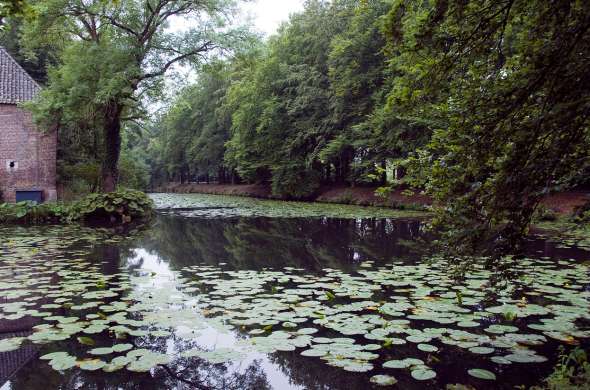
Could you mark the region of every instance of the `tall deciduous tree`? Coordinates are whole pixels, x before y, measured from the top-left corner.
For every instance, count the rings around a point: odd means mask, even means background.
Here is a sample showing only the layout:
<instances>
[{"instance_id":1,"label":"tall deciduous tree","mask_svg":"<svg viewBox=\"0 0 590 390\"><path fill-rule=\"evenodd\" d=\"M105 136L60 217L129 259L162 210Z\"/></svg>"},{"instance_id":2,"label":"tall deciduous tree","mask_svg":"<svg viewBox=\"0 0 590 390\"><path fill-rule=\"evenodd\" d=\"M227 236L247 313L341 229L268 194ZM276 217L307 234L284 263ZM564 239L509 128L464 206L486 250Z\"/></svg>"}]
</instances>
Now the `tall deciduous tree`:
<instances>
[{"instance_id":1,"label":"tall deciduous tree","mask_svg":"<svg viewBox=\"0 0 590 390\"><path fill-rule=\"evenodd\" d=\"M141 116L141 103L150 97L156 97L162 92L163 76L177 64L200 64L213 51L228 48L231 42L244 36L243 30L227 28L227 21L233 9L233 2L224 0L129 0L120 2L99 0L39 0L29 3L36 17L26 26L24 41L31 47L58 41L61 45L60 64L50 70L48 87L41 93L39 99L30 106L38 120L46 125L63 126L66 131L99 131L103 142L102 189L108 192L116 189L118 178L118 164L121 147L121 130L123 122ZM171 18L184 19L189 27L181 32L175 32L168 28Z\"/></svg>"},{"instance_id":2,"label":"tall deciduous tree","mask_svg":"<svg viewBox=\"0 0 590 390\"><path fill-rule=\"evenodd\" d=\"M401 126L423 126L433 132L432 139L413 162L422 168L418 176L426 179L424 183L441 205L437 221L453 239L454 246L476 247L490 238L513 244L525 234L534 211L545 194L560 187L562 183L588 165L590 149L590 78L587 71L590 60L590 8L585 2L568 0L545 1L517 0L473 0L457 2L437 0L427 2L416 0L397 0L391 10L384 31L389 40L390 71L395 75L387 105L402 117Z\"/></svg>"}]
</instances>

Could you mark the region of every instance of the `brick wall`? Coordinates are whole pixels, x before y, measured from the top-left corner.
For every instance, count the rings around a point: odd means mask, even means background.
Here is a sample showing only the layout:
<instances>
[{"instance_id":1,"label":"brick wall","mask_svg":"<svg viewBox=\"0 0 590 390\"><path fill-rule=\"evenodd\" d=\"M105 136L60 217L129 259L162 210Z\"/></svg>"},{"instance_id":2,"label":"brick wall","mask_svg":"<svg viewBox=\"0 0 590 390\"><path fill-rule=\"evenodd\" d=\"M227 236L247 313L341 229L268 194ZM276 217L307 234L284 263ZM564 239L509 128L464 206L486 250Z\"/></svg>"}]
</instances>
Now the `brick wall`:
<instances>
[{"instance_id":1,"label":"brick wall","mask_svg":"<svg viewBox=\"0 0 590 390\"><path fill-rule=\"evenodd\" d=\"M56 200L56 151L57 137L56 133L46 134L36 130L30 114L14 105L0 104L0 190L3 200L11 202L15 201L15 190L43 189L45 200ZM12 161L14 166L9 166Z\"/></svg>"}]
</instances>

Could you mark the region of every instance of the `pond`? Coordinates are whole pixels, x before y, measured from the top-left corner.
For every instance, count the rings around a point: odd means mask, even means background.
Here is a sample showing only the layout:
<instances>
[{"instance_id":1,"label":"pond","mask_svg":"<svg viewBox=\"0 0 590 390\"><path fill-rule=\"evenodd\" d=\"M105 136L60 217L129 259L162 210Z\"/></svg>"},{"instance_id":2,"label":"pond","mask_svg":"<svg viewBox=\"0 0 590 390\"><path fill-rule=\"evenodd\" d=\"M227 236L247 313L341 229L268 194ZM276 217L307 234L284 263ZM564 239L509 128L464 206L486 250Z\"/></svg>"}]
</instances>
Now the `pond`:
<instances>
[{"instance_id":1,"label":"pond","mask_svg":"<svg viewBox=\"0 0 590 390\"><path fill-rule=\"evenodd\" d=\"M449 384L464 384L479 389L504 389L539 384L556 363L559 347L587 346L590 335L590 253L570 238L531 237L526 258L503 258L499 268L488 269L483 258L471 259L469 270L460 263L427 250L422 214L357 207L277 202L205 195L153 195L160 210L152 225L125 238L106 231L72 226L40 227L0 227L0 379L3 389L361 389L393 384L400 389L444 388Z\"/></svg>"}]
</instances>

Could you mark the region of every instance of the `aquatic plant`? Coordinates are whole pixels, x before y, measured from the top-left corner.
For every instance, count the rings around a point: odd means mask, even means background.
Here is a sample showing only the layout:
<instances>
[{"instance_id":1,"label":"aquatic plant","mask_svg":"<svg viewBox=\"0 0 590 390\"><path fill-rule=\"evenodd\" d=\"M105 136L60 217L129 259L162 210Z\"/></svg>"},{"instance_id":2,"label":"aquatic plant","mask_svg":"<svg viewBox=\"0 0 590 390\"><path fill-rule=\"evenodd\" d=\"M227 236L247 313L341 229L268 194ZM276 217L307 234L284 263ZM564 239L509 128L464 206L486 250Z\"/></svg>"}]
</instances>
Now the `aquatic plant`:
<instances>
[{"instance_id":1,"label":"aquatic plant","mask_svg":"<svg viewBox=\"0 0 590 390\"><path fill-rule=\"evenodd\" d=\"M546 378L543 386L534 387L532 390L585 390L590 389L590 361L589 363L587 352L579 348L574 348L571 352L567 353L563 347L560 347L560 356L552 374Z\"/></svg>"},{"instance_id":2,"label":"aquatic plant","mask_svg":"<svg viewBox=\"0 0 590 390\"><path fill-rule=\"evenodd\" d=\"M290 201L266 200L233 196L197 194L159 194L149 194L155 204L156 209L163 212L171 212L190 217L205 217L209 218L242 216L251 217L273 217L286 218L309 217L317 218L322 217L351 219L366 218L423 218L429 216L425 211L405 210L396 210L387 208L371 207L325 203L314 203Z\"/></svg>"},{"instance_id":3,"label":"aquatic plant","mask_svg":"<svg viewBox=\"0 0 590 390\"><path fill-rule=\"evenodd\" d=\"M539 364L548 360L538 349L548 343L575 344L590 337L590 331L583 324L590 318L587 286L590 282L588 266L571 260L523 259L515 262L506 257L504 268L515 267L514 279L495 286L491 281L495 272L484 267L485 259L474 258L472 268L461 282L454 281L449 261L442 257L433 257L427 262L413 264L396 261L380 266L366 261L353 272L325 268L317 275L295 267L232 270L223 263L217 265L193 264L166 275L153 271L127 269L111 274L102 273L100 265L84 259L84 246L96 240L87 235L69 235L57 242L48 235L40 235L23 234L0 244L0 291L7 299L0 306L0 319L17 322L30 317L40 320L31 336L6 339L0 343L0 351L13 351L30 343L42 345L41 359L57 371L76 369L109 373L117 371L148 372L184 359L198 359L214 364L237 362L256 354L291 352L345 371L370 373L372 383L387 386L405 375L417 381L436 381L441 356L459 351L471 357L465 367L465 375L484 382L502 379L503 366L517 364ZM201 344L202 336L213 330L220 333L236 333L240 340L230 345L208 347ZM172 348L160 349L157 340L180 340Z\"/></svg>"}]
</instances>

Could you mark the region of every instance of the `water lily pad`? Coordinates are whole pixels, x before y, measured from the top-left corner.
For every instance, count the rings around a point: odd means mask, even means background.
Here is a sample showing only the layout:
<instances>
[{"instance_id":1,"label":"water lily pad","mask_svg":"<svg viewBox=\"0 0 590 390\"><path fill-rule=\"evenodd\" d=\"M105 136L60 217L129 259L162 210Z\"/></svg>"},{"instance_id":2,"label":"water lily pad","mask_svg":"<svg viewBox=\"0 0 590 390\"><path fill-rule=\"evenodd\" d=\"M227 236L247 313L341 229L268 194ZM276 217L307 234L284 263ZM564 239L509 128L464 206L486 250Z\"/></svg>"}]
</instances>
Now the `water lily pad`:
<instances>
[{"instance_id":1,"label":"water lily pad","mask_svg":"<svg viewBox=\"0 0 590 390\"><path fill-rule=\"evenodd\" d=\"M489 354L494 352L494 348L484 347L472 347L468 349L471 353L480 354Z\"/></svg>"},{"instance_id":2,"label":"water lily pad","mask_svg":"<svg viewBox=\"0 0 590 390\"><path fill-rule=\"evenodd\" d=\"M170 357L164 354L156 353L148 351L148 353L144 353L137 358L139 359L132 361L127 366L127 370L135 372L146 372L151 371L151 369L159 365L167 364L171 361Z\"/></svg>"},{"instance_id":3,"label":"water lily pad","mask_svg":"<svg viewBox=\"0 0 590 390\"><path fill-rule=\"evenodd\" d=\"M487 370L483 369L468 369L468 374L476 378L486 380L496 380L496 375L493 373Z\"/></svg>"},{"instance_id":4,"label":"water lily pad","mask_svg":"<svg viewBox=\"0 0 590 390\"><path fill-rule=\"evenodd\" d=\"M244 356L241 352L227 348L222 348L217 350L211 351L205 351L196 349L187 351L182 353L182 357L192 357L196 356L215 364L222 363L234 360L240 360L244 358Z\"/></svg>"},{"instance_id":5,"label":"water lily pad","mask_svg":"<svg viewBox=\"0 0 590 390\"><path fill-rule=\"evenodd\" d=\"M314 328L303 328L298 330L297 329L297 333L303 335L308 335L313 334L318 332L318 329Z\"/></svg>"},{"instance_id":6,"label":"water lily pad","mask_svg":"<svg viewBox=\"0 0 590 390\"><path fill-rule=\"evenodd\" d=\"M0 352L8 352L13 351L19 349L21 345L24 338L20 337L16 337L14 338L9 338L1 340L0 341Z\"/></svg>"},{"instance_id":7,"label":"water lily pad","mask_svg":"<svg viewBox=\"0 0 590 390\"><path fill-rule=\"evenodd\" d=\"M61 355L57 355L49 361L50 366L57 371L64 371L72 368L77 366L77 359L73 356L67 355L63 355L59 354Z\"/></svg>"},{"instance_id":8,"label":"water lily pad","mask_svg":"<svg viewBox=\"0 0 590 390\"><path fill-rule=\"evenodd\" d=\"M95 342L92 338L84 336L81 336L76 339L78 340L80 344L91 346L95 346Z\"/></svg>"},{"instance_id":9,"label":"water lily pad","mask_svg":"<svg viewBox=\"0 0 590 390\"><path fill-rule=\"evenodd\" d=\"M40 356L39 359L44 360L50 360L68 357L70 353L66 352L52 352L54 353L50 353Z\"/></svg>"},{"instance_id":10,"label":"water lily pad","mask_svg":"<svg viewBox=\"0 0 590 390\"><path fill-rule=\"evenodd\" d=\"M112 346L112 350L115 352L122 353L120 352L125 352L133 348L133 345L129 344L117 344Z\"/></svg>"},{"instance_id":11,"label":"water lily pad","mask_svg":"<svg viewBox=\"0 0 590 390\"><path fill-rule=\"evenodd\" d=\"M380 386L391 386L397 383L398 382L396 378L392 376L386 375L375 375L370 378L370 382Z\"/></svg>"},{"instance_id":12,"label":"water lily pad","mask_svg":"<svg viewBox=\"0 0 590 390\"><path fill-rule=\"evenodd\" d=\"M548 359L543 356L537 355L533 353L513 353L515 354L511 354L504 356L504 358L512 362L521 363L541 363L547 361L547 360Z\"/></svg>"},{"instance_id":13,"label":"water lily pad","mask_svg":"<svg viewBox=\"0 0 590 390\"><path fill-rule=\"evenodd\" d=\"M503 357L499 356L493 356L492 358L491 356L491 361L492 361L497 364L501 364L506 365L511 364L513 363L509 360Z\"/></svg>"},{"instance_id":14,"label":"water lily pad","mask_svg":"<svg viewBox=\"0 0 590 390\"><path fill-rule=\"evenodd\" d=\"M480 325L478 322L472 321L461 321L457 323L457 326L462 327L476 327Z\"/></svg>"},{"instance_id":15,"label":"water lily pad","mask_svg":"<svg viewBox=\"0 0 590 390\"><path fill-rule=\"evenodd\" d=\"M417 348L422 351L427 352L436 352L438 351L438 347L435 346L430 344L418 344Z\"/></svg>"},{"instance_id":16,"label":"water lily pad","mask_svg":"<svg viewBox=\"0 0 590 390\"><path fill-rule=\"evenodd\" d=\"M327 351L318 349L311 348L303 351L301 353L302 356L313 357L319 357L327 355L328 353Z\"/></svg>"},{"instance_id":17,"label":"water lily pad","mask_svg":"<svg viewBox=\"0 0 590 390\"><path fill-rule=\"evenodd\" d=\"M84 360L79 362L79 368L83 370L91 371L95 371L104 367L106 364L105 362L98 359L93 359L91 360Z\"/></svg>"},{"instance_id":18,"label":"water lily pad","mask_svg":"<svg viewBox=\"0 0 590 390\"><path fill-rule=\"evenodd\" d=\"M353 361L346 361L346 362L342 367L345 371L356 372L365 372L369 371L373 369L373 365L369 363L365 362Z\"/></svg>"},{"instance_id":19,"label":"water lily pad","mask_svg":"<svg viewBox=\"0 0 590 390\"><path fill-rule=\"evenodd\" d=\"M89 353L93 355L105 355L113 353L113 349L109 347L104 347L106 348L95 348L90 350Z\"/></svg>"},{"instance_id":20,"label":"water lily pad","mask_svg":"<svg viewBox=\"0 0 590 390\"><path fill-rule=\"evenodd\" d=\"M407 368L412 366L423 365L424 363L422 360L413 358L404 358L406 359L398 360L390 360L383 363L383 367L386 368Z\"/></svg>"},{"instance_id":21,"label":"water lily pad","mask_svg":"<svg viewBox=\"0 0 590 390\"><path fill-rule=\"evenodd\" d=\"M411 375L414 379L422 381L424 380L428 380L432 379L436 377L436 372L432 370L428 369L416 369L411 371Z\"/></svg>"}]
</instances>

